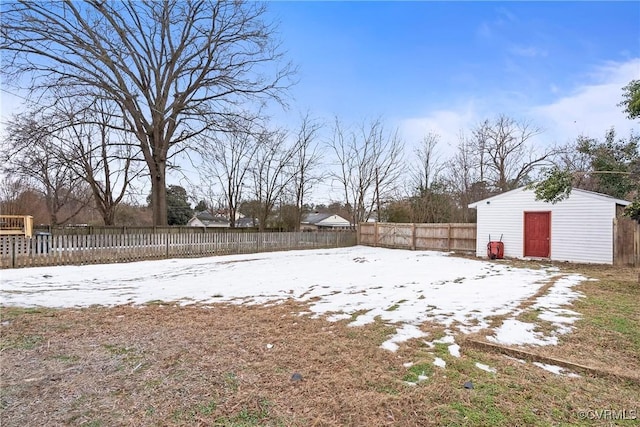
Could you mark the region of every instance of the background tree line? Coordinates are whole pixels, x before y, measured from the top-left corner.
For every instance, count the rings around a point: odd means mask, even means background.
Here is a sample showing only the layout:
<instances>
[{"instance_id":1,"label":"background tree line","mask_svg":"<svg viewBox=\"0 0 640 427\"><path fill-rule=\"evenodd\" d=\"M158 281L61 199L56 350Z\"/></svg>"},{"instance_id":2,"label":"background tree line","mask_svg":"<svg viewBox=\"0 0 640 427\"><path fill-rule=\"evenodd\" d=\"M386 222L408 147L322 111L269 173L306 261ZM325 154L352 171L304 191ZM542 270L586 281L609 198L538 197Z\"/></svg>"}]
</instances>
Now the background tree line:
<instances>
[{"instance_id":1,"label":"background tree line","mask_svg":"<svg viewBox=\"0 0 640 427\"><path fill-rule=\"evenodd\" d=\"M39 103L12 118L2 145L3 169L2 212L35 213L36 221L53 224L99 222L109 225L132 221L160 225L185 223L193 213L192 204L228 216L232 228L239 214L253 218L259 228L274 227L297 229L305 212L322 209L341 214L355 223L371 219L400 222L467 222L475 219L469 203L525 185L534 185L537 197L554 202L576 186L631 200L638 198L638 135L617 136L614 129L603 129L602 139L577 136L575 142L562 146L538 143L544 138L543 130L531 123L505 114L489 118L461 132L452 155L442 157L439 135L429 134L409 153L397 129L389 129L381 119L345 124L339 117L325 121L308 113L300 117L296 128L286 129L272 125L263 108L274 103L286 106L287 90L294 81L296 70L279 49L275 25L266 21L264 5L252 2L184 1L172 0L161 2L12 2L4 6L0 42L3 78L30 93ZM189 186L168 185L166 177L180 177L180 159L189 158L200 174L200 184ZM621 105L632 120L638 118L640 83L632 80L623 90ZM331 206L311 206L309 197L320 182L330 183L339 195ZM146 195L147 206L139 206Z\"/></svg>"}]
</instances>

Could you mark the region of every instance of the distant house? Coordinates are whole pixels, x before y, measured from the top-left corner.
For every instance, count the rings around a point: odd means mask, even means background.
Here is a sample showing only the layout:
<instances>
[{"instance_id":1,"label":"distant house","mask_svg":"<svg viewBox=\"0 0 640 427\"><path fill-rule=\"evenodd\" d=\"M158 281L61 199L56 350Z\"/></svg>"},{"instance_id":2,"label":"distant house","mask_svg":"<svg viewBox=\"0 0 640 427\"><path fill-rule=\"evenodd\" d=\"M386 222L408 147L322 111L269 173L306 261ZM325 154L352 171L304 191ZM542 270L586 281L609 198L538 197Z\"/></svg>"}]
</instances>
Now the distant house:
<instances>
[{"instance_id":1,"label":"distant house","mask_svg":"<svg viewBox=\"0 0 640 427\"><path fill-rule=\"evenodd\" d=\"M241 217L243 218L238 218L235 222L235 227L238 228L250 228L257 227L258 225L258 221L259 220L246 217Z\"/></svg>"},{"instance_id":2,"label":"distant house","mask_svg":"<svg viewBox=\"0 0 640 427\"><path fill-rule=\"evenodd\" d=\"M324 213L313 213L305 216L301 223L301 231L333 230L347 230L352 228L350 221L336 214Z\"/></svg>"},{"instance_id":3,"label":"distant house","mask_svg":"<svg viewBox=\"0 0 640 427\"><path fill-rule=\"evenodd\" d=\"M568 198L555 204L535 200L535 192L523 187L470 204L469 208L477 208L477 256L486 256L487 244L489 240L496 241L502 239L505 256L517 258L538 258L574 262L612 264L614 260L613 249L613 240L614 220L622 214L623 209L629 202L598 193L574 188Z\"/></svg>"},{"instance_id":4,"label":"distant house","mask_svg":"<svg viewBox=\"0 0 640 427\"><path fill-rule=\"evenodd\" d=\"M198 212L188 221L187 226L194 227L207 227L226 228L230 228L230 223L228 216L218 213L214 216L209 212L205 211L203 212ZM251 228L257 226L257 220L237 215L238 217L235 222L235 228Z\"/></svg>"},{"instance_id":5,"label":"distant house","mask_svg":"<svg viewBox=\"0 0 640 427\"><path fill-rule=\"evenodd\" d=\"M202 212L198 212L187 222L187 226L194 227L217 227L224 228L230 226L228 219L222 216L214 216L210 213L206 211Z\"/></svg>"}]
</instances>

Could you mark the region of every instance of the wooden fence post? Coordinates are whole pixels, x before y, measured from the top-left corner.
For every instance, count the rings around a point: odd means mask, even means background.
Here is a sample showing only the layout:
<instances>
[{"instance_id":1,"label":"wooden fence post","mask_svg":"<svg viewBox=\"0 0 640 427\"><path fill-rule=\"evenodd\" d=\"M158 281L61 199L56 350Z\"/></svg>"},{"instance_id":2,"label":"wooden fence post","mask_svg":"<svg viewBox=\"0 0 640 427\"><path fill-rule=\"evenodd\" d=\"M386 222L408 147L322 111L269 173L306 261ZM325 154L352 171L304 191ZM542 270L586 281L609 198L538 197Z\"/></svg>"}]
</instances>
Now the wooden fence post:
<instances>
[{"instance_id":1,"label":"wooden fence post","mask_svg":"<svg viewBox=\"0 0 640 427\"><path fill-rule=\"evenodd\" d=\"M374 222L374 247L377 247L379 244L379 234L378 221Z\"/></svg>"},{"instance_id":2,"label":"wooden fence post","mask_svg":"<svg viewBox=\"0 0 640 427\"><path fill-rule=\"evenodd\" d=\"M11 238L10 241L10 249L12 257L12 268L15 268L16 260L16 249L15 238Z\"/></svg>"},{"instance_id":3,"label":"wooden fence post","mask_svg":"<svg viewBox=\"0 0 640 427\"><path fill-rule=\"evenodd\" d=\"M416 250L416 225L417 224L413 223L411 225L411 250Z\"/></svg>"},{"instance_id":4,"label":"wooden fence post","mask_svg":"<svg viewBox=\"0 0 640 427\"><path fill-rule=\"evenodd\" d=\"M169 233L165 233L166 245L165 254L165 258L169 259L170 238L171 234Z\"/></svg>"}]
</instances>

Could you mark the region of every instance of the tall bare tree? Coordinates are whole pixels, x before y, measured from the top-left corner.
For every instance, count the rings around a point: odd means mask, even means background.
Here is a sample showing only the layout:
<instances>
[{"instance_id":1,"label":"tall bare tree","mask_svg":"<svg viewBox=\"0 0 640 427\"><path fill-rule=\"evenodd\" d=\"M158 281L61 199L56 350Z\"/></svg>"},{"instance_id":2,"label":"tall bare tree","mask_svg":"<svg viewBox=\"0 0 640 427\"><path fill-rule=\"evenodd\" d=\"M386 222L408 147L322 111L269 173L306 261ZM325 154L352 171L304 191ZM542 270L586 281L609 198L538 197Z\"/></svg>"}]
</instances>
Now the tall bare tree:
<instances>
[{"instance_id":1,"label":"tall bare tree","mask_svg":"<svg viewBox=\"0 0 640 427\"><path fill-rule=\"evenodd\" d=\"M429 188L438 177L444 168L444 164L440 160L437 150L437 146L440 140L440 136L435 133L429 133L423 137L419 145L414 150L414 154L416 161L412 168L412 181L413 187L419 191L423 191Z\"/></svg>"},{"instance_id":2,"label":"tall bare tree","mask_svg":"<svg viewBox=\"0 0 640 427\"><path fill-rule=\"evenodd\" d=\"M128 193L129 184L143 172L136 160L136 146L130 142L132 135L126 132L115 130L117 123L122 121L118 108L100 99L83 108L77 108L79 105L61 105L55 114L60 128L53 136L61 149L57 152L61 162L66 163L76 175L84 180L91 190L96 208L102 217L104 225L114 225L118 206Z\"/></svg>"},{"instance_id":3,"label":"tall bare tree","mask_svg":"<svg viewBox=\"0 0 640 427\"><path fill-rule=\"evenodd\" d=\"M442 173L445 169L446 164L441 161L437 148L441 136L435 133L428 133L414 150L415 163L411 169L411 202L409 206L411 210L410 215L412 222L449 222L451 218L451 198L447 191ZM406 205L399 204L395 206L397 212Z\"/></svg>"},{"instance_id":4,"label":"tall bare tree","mask_svg":"<svg viewBox=\"0 0 640 427\"><path fill-rule=\"evenodd\" d=\"M220 188L224 201L223 205L228 212L230 227L234 228L239 207L243 200L245 187L249 184L250 172L254 165L254 161L258 148L257 131L253 122L240 117L232 121L230 116L226 122L225 132L216 132L204 140L201 150L202 163L199 168L202 182L208 183L212 177L217 181L215 186ZM209 198L215 193L213 189L214 185L209 185Z\"/></svg>"},{"instance_id":5,"label":"tall bare tree","mask_svg":"<svg viewBox=\"0 0 640 427\"><path fill-rule=\"evenodd\" d=\"M297 139L295 144L297 151L294 157L292 186L295 203L295 211L292 220L295 225L295 230L299 232L302 219L304 206L307 201L308 194L311 190L314 184L322 180L322 175L318 173L318 169L321 157L317 140L319 132L323 126L319 122L315 120L307 113L301 120L296 137Z\"/></svg>"},{"instance_id":6,"label":"tall bare tree","mask_svg":"<svg viewBox=\"0 0 640 427\"><path fill-rule=\"evenodd\" d=\"M254 161L254 166L251 171L252 179L251 184L254 198L258 207L258 227L261 232L266 228L271 214L275 205L285 194L295 175L293 168L295 156L298 152L298 144L288 145L286 132L282 130L265 130L258 136L258 147Z\"/></svg>"},{"instance_id":7,"label":"tall bare tree","mask_svg":"<svg viewBox=\"0 0 640 427\"><path fill-rule=\"evenodd\" d=\"M493 121L486 120L473 130L474 140L474 151L477 158L477 164L480 174L479 181L487 181L497 192L504 192L526 184L532 172L537 168L550 163L549 159L556 152L552 148L541 150L536 149L532 144L532 139L542 133L540 129L527 122L520 122L501 114Z\"/></svg>"},{"instance_id":8,"label":"tall bare tree","mask_svg":"<svg viewBox=\"0 0 640 427\"><path fill-rule=\"evenodd\" d=\"M19 0L3 4L0 46L2 53L2 74L8 79L30 78L32 94L46 94L57 88L64 88L64 96L108 99L120 108L125 119L125 129L135 135L151 179L153 217L155 225L167 224L166 173L173 154L191 148L192 139L205 129L217 126L227 107L249 101L275 99L281 101L294 70L283 58L275 39L275 27L265 21L265 5L256 2L203 0L121 1L86 0L41 1Z\"/></svg>"},{"instance_id":9,"label":"tall bare tree","mask_svg":"<svg viewBox=\"0 0 640 427\"><path fill-rule=\"evenodd\" d=\"M46 118L33 112L33 114L17 116L8 124L8 136L2 143L2 169L4 173L16 178L22 178L25 182L32 183L44 197L49 215L49 224L54 225L65 224L73 218L84 208L88 205L91 197L83 179L75 173L68 163L61 158L60 153L63 149L54 137L54 130L50 121Z\"/></svg>"},{"instance_id":10,"label":"tall bare tree","mask_svg":"<svg viewBox=\"0 0 640 427\"><path fill-rule=\"evenodd\" d=\"M459 140L457 150L447 164L446 182L450 192L459 203L458 210L458 214L456 220L460 222L469 222L474 220L475 210L469 210L468 204L481 199L489 195L480 167L478 167L478 154L476 141L474 141L461 132L459 136Z\"/></svg>"},{"instance_id":11,"label":"tall bare tree","mask_svg":"<svg viewBox=\"0 0 640 427\"><path fill-rule=\"evenodd\" d=\"M402 156L403 144L397 132L388 133L380 119L374 120L368 123L363 123L358 131L348 130L336 119L330 144L339 165L339 170L331 175L341 184L346 204L351 207L351 221L355 224L368 220L375 209L377 213L377 219L380 220L382 202L396 187L402 171Z\"/></svg>"}]
</instances>

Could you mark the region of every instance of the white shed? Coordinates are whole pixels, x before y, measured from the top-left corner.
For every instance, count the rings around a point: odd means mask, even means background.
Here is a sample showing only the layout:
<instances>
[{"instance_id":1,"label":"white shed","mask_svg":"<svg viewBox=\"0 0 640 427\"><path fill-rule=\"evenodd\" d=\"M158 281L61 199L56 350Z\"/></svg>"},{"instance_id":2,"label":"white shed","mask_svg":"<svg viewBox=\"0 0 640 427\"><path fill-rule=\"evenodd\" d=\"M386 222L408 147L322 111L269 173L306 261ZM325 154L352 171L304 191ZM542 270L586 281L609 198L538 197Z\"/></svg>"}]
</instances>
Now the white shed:
<instances>
[{"instance_id":1,"label":"white shed","mask_svg":"<svg viewBox=\"0 0 640 427\"><path fill-rule=\"evenodd\" d=\"M524 258L544 258L554 260L587 263L613 264L613 227L614 219L621 214L622 210L629 202L598 193L573 188L568 198L555 204L535 200L535 192L524 187L470 204L469 208L477 208L476 256L486 257L488 240L503 240L505 257Z\"/></svg>"}]
</instances>

